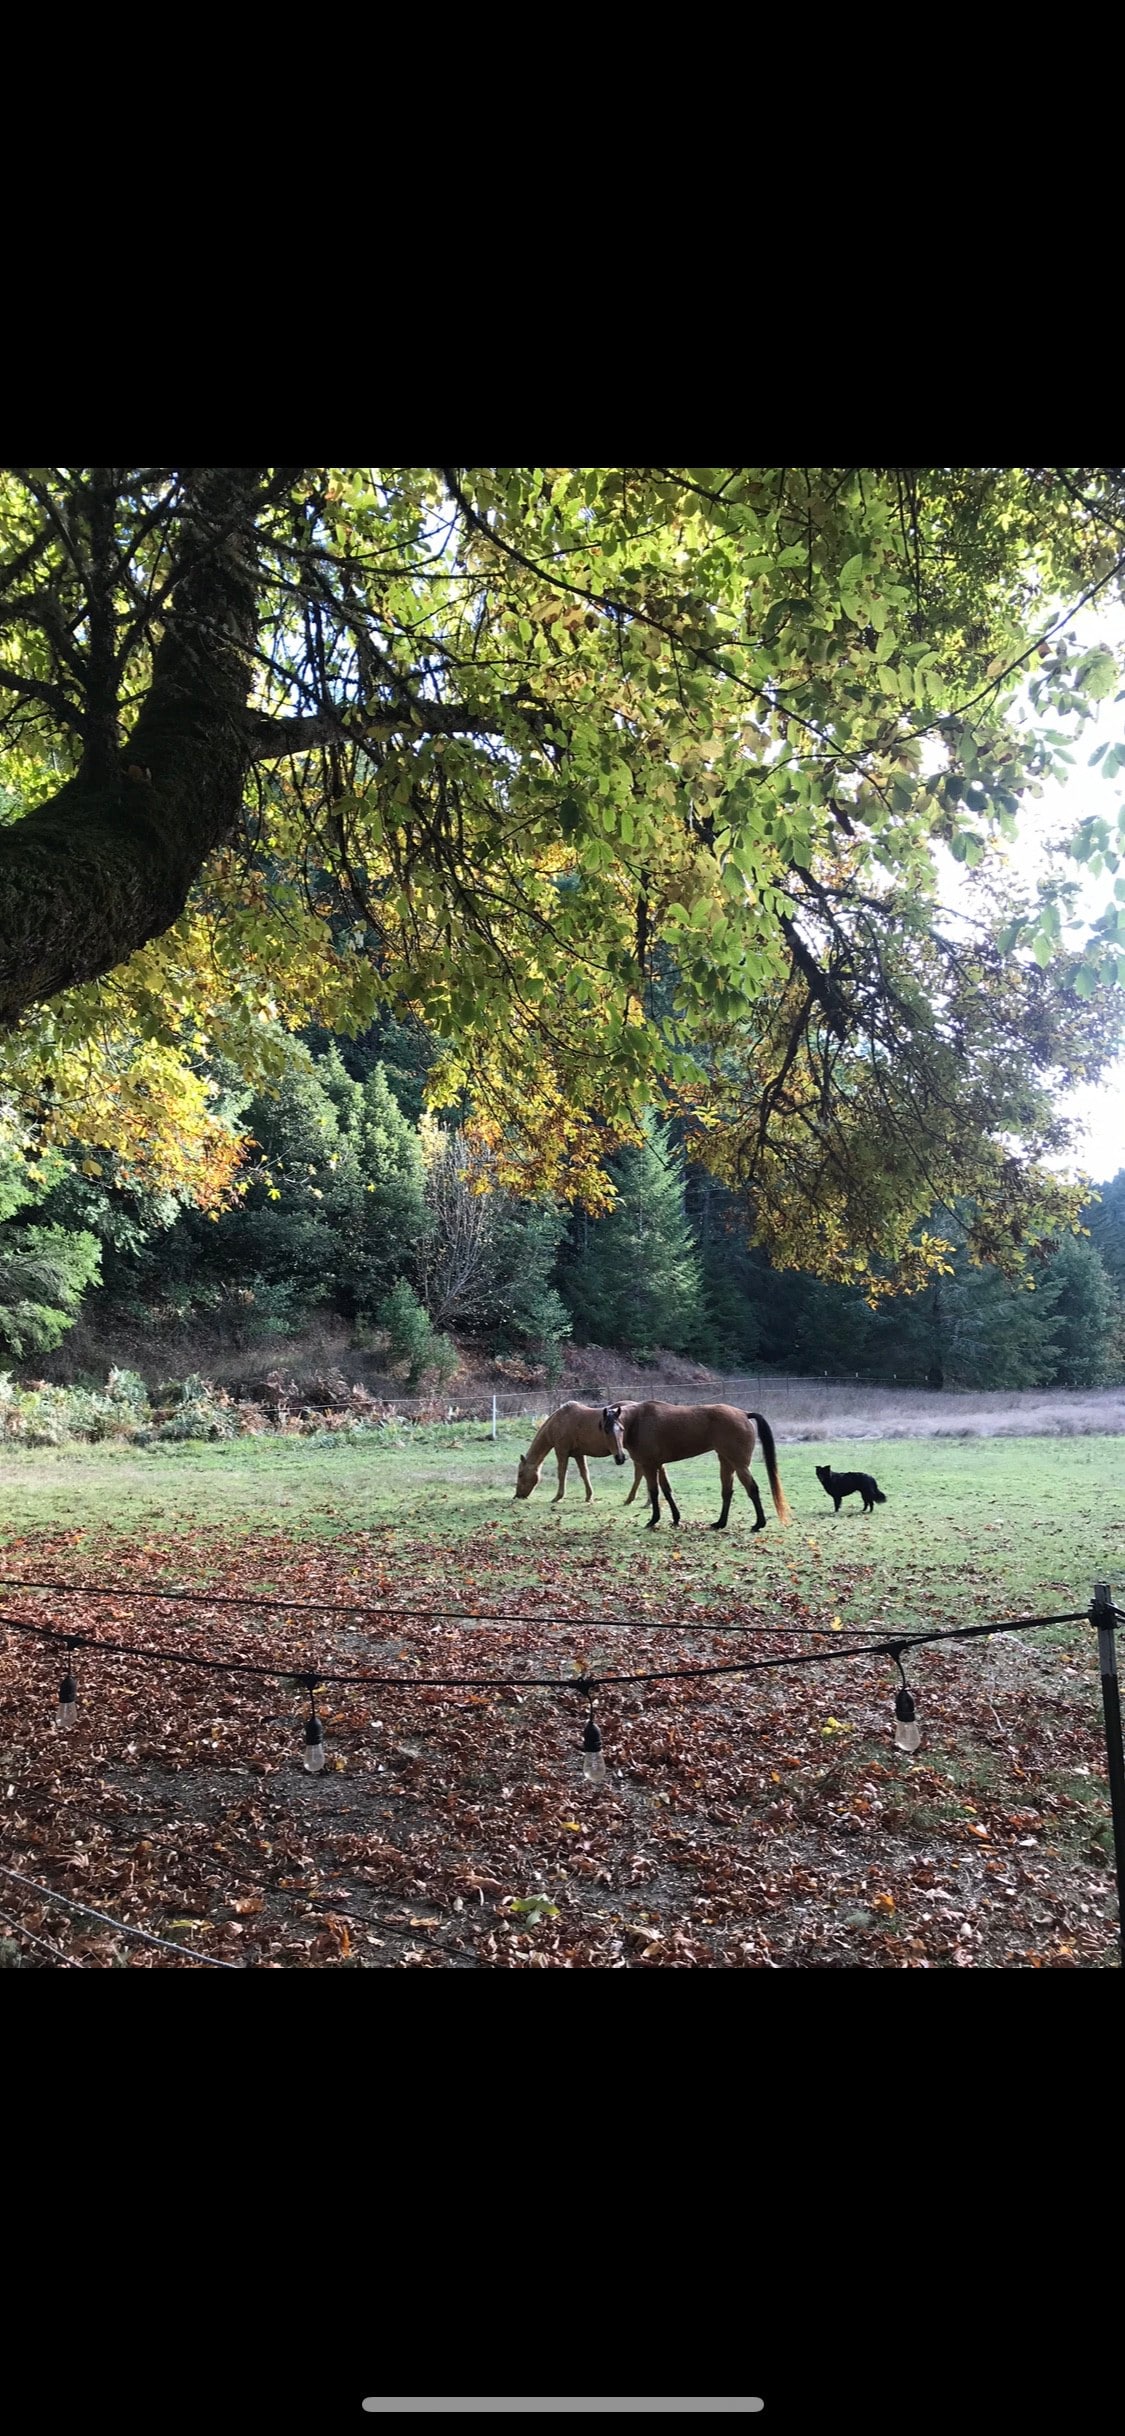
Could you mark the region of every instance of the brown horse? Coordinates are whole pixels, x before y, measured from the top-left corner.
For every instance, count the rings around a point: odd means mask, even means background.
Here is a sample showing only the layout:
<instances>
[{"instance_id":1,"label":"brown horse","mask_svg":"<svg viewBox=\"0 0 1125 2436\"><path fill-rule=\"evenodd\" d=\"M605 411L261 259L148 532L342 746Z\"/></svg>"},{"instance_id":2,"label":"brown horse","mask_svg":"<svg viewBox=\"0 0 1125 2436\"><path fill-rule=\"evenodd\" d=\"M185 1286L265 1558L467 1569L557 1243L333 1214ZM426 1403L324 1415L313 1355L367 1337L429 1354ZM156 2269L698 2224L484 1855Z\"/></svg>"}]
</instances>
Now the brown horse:
<instances>
[{"instance_id":1,"label":"brown horse","mask_svg":"<svg viewBox=\"0 0 1125 2436\"><path fill-rule=\"evenodd\" d=\"M756 1510L755 1533L765 1528L765 1516L758 1488L749 1468L757 1440L761 1443L775 1509L782 1523L793 1519L779 1477L773 1433L765 1417L722 1405L677 1406L645 1401L619 1410L619 1442L644 1474L652 1507L648 1528L655 1528L660 1519L659 1492L662 1487L675 1525L681 1517L668 1485L663 1465L714 1451L721 1462L722 1513L711 1529L724 1529L727 1522L736 1474Z\"/></svg>"},{"instance_id":2,"label":"brown horse","mask_svg":"<svg viewBox=\"0 0 1125 2436\"><path fill-rule=\"evenodd\" d=\"M620 1435L620 1415L632 1412L630 1405L596 1409L573 1401L560 1406L541 1426L526 1454L519 1459L515 1499L527 1499L537 1485L546 1455L553 1450L558 1462L558 1488L552 1504L564 1499L567 1462L573 1457L585 1488L586 1503L592 1500L592 1489L586 1465L587 1456L604 1457L612 1453L618 1466L627 1461ZM626 1505L634 1500L642 1477L641 1465L635 1463L633 1484ZM666 1478L662 1476L660 1484L670 1499Z\"/></svg>"}]
</instances>

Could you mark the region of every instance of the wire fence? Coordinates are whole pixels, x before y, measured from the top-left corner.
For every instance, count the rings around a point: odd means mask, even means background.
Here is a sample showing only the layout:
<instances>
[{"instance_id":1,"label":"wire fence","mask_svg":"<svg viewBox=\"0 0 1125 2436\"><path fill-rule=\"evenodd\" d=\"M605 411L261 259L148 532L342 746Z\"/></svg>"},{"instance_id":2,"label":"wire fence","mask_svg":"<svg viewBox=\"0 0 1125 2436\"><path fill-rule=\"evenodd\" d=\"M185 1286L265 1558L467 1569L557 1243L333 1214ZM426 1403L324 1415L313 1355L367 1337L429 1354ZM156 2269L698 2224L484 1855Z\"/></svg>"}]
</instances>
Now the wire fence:
<instances>
[{"instance_id":1,"label":"wire fence","mask_svg":"<svg viewBox=\"0 0 1125 2436\"><path fill-rule=\"evenodd\" d=\"M917 1397L926 1410L938 1412L945 1405L1001 1399L1001 1393L952 1382L935 1389L916 1377L902 1378L861 1371L783 1372L769 1371L720 1374L702 1382L630 1376L624 1381L607 1371L603 1377L592 1370L587 1378L552 1384L530 1382L522 1387L398 1396L372 1390L379 1418L459 1424L545 1417L570 1401L594 1405L643 1401L653 1397L683 1405L727 1403L742 1411L752 1404L768 1410L772 1400L857 1391L876 1396ZM1058 1401L1117 1391L1058 1385L1036 1393ZM294 1410L306 1410L299 1388L288 1399Z\"/></svg>"},{"instance_id":2,"label":"wire fence","mask_svg":"<svg viewBox=\"0 0 1125 2436\"><path fill-rule=\"evenodd\" d=\"M612 1376L550 1386L532 1383L512 1390L409 1396L378 1395L378 1417L416 1421L461 1424L518 1419L541 1419L570 1401L594 1405L636 1402L655 1396L681 1404L729 1403L744 1411L748 1402L831 1388L861 1387L886 1391L898 1384L869 1374L736 1374L698 1382L645 1382L633 1378L624 1383ZM303 1408L299 1390L290 1399L294 1410ZM946 1389L944 1395L971 1394L973 1390Z\"/></svg>"}]
</instances>

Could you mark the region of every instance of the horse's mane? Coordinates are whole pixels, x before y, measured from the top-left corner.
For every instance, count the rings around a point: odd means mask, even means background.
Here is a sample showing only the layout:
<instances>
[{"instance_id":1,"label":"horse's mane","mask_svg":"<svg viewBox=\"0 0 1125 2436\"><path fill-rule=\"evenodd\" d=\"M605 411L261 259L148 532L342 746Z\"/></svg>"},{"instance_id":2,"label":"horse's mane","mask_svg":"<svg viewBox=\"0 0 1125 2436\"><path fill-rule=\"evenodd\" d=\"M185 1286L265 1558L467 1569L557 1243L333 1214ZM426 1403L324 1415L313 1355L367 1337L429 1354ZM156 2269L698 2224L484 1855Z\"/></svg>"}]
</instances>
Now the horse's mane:
<instances>
[{"instance_id":1,"label":"horse's mane","mask_svg":"<svg viewBox=\"0 0 1125 2436\"><path fill-rule=\"evenodd\" d=\"M552 1434L554 1419L552 1415L542 1424L525 1455L523 1461L530 1464L538 1464L553 1445L553 1438Z\"/></svg>"}]
</instances>

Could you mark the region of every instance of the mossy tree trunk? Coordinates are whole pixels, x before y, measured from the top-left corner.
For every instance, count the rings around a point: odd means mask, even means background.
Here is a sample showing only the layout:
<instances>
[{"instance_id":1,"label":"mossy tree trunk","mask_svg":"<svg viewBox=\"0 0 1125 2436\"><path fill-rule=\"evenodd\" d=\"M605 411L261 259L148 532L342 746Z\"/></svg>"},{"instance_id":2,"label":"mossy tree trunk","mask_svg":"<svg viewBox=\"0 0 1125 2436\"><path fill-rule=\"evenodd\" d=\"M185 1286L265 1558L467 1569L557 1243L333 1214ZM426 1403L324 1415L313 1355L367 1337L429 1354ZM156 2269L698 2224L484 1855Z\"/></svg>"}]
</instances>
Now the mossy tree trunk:
<instances>
[{"instance_id":1,"label":"mossy tree trunk","mask_svg":"<svg viewBox=\"0 0 1125 2436\"><path fill-rule=\"evenodd\" d=\"M155 652L150 687L123 751L117 724L115 671L109 666L89 704L79 773L50 798L0 833L0 1023L10 1023L27 1005L108 971L177 919L204 860L237 822L251 749L247 709L257 625L255 509L263 475L255 469L207 469L189 476L168 618Z\"/></svg>"}]
</instances>

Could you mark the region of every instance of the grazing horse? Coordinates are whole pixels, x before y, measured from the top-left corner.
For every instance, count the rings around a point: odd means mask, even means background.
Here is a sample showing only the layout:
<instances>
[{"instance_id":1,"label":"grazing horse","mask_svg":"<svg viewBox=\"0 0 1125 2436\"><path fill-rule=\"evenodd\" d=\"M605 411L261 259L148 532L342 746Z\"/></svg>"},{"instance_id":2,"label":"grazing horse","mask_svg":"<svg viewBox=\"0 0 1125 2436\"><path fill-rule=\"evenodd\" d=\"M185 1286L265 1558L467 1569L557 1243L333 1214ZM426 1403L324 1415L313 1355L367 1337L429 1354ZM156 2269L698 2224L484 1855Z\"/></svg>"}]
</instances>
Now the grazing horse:
<instances>
[{"instance_id":1,"label":"grazing horse","mask_svg":"<svg viewBox=\"0 0 1125 2436\"><path fill-rule=\"evenodd\" d=\"M620 1434L620 1416L633 1410L630 1405L597 1409L573 1401L561 1405L539 1429L527 1453L519 1459L515 1499L527 1499L537 1484L546 1454L555 1451L558 1467L558 1488L552 1504L564 1498L567 1463L573 1457L585 1488L586 1503L592 1500L592 1490L586 1465L587 1456L604 1457L612 1453L618 1466L627 1461ZM633 1484L626 1505L634 1500L642 1475L641 1465L635 1463ZM666 1479L660 1482L670 1499Z\"/></svg>"},{"instance_id":2,"label":"grazing horse","mask_svg":"<svg viewBox=\"0 0 1125 2436\"><path fill-rule=\"evenodd\" d=\"M644 1401L618 1410L621 1445L644 1475L653 1509L647 1528L655 1528L660 1519L659 1492L662 1487L675 1525L681 1520L662 1466L713 1450L719 1456L723 1507L712 1529L726 1528L736 1474L756 1509L755 1533L765 1528L765 1516L758 1488L749 1468L756 1442L760 1439L775 1509L782 1523L793 1519L779 1477L773 1432L762 1414L747 1414L726 1405L678 1406Z\"/></svg>"}]
</instances>

